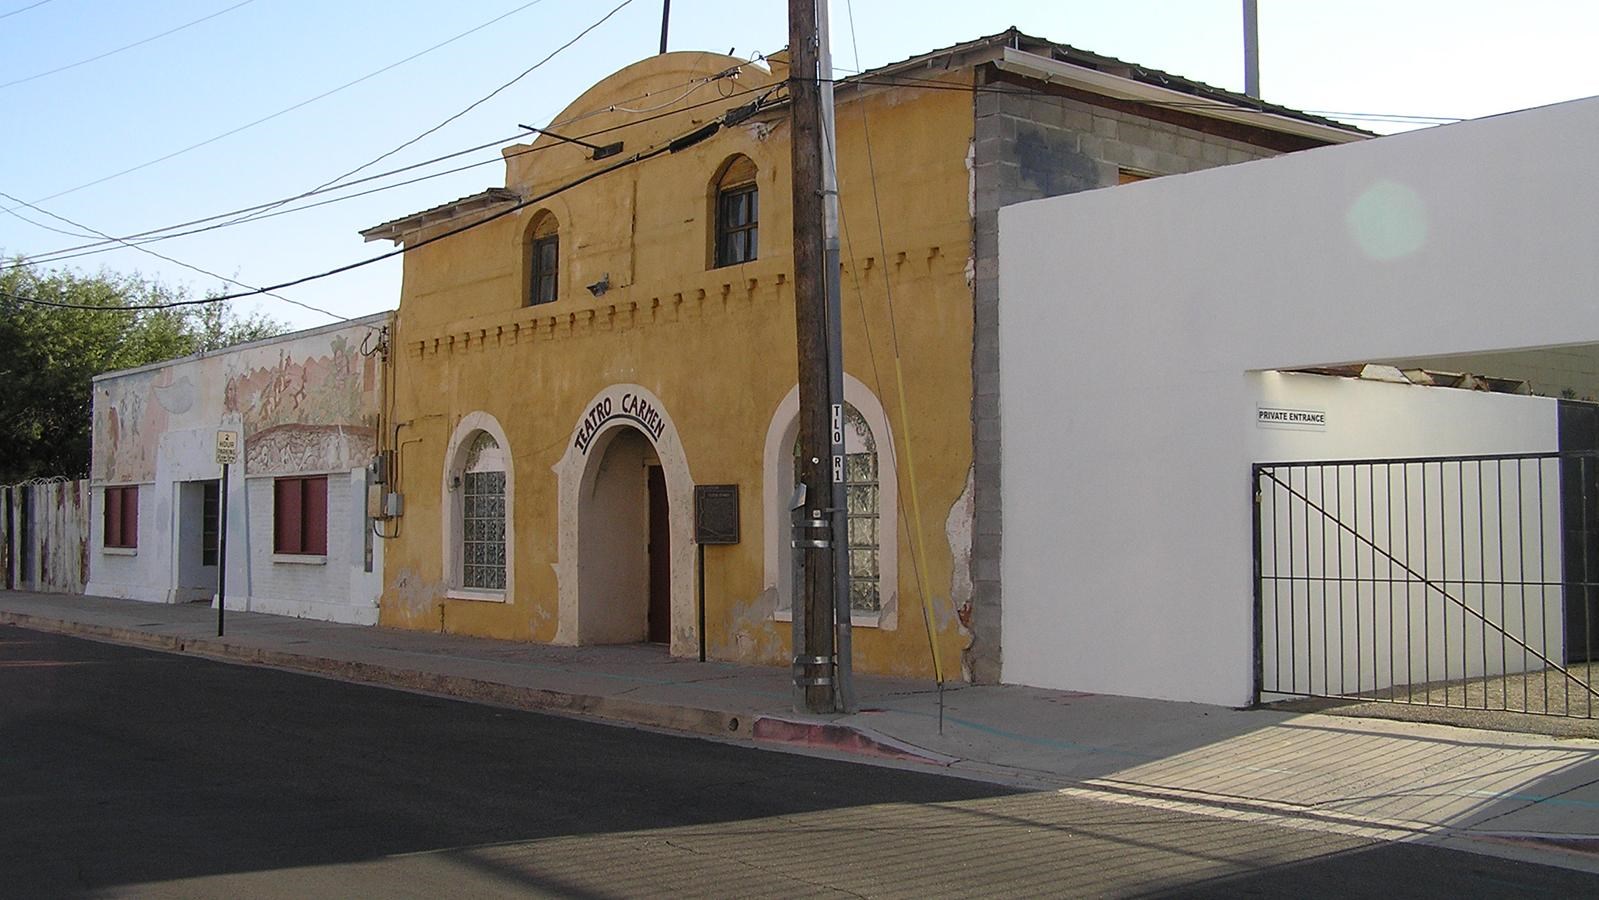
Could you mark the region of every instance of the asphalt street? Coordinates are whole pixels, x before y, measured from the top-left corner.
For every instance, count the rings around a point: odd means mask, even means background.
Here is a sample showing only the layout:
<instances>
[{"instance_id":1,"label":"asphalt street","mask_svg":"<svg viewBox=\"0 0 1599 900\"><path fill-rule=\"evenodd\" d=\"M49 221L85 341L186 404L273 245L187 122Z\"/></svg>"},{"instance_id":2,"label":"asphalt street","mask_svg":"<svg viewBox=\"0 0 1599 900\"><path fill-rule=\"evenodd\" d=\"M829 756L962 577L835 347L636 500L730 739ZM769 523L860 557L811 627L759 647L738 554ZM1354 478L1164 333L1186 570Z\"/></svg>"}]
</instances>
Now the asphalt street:
<instances>
[{"instance_id":1,"label":"asphalt street","mask_svg":"<svg viewBox=\"0 0 1599 900\"><path fill-rule=\"evenodd\" d=\"M919 897L952 896L1578 896L1599 894L1599 876L1441 849L1019 790L916 771L871 766L472 704L261 668L237 666L0 626L0 896L218 896Z\"/></svg>"}]
</instances>

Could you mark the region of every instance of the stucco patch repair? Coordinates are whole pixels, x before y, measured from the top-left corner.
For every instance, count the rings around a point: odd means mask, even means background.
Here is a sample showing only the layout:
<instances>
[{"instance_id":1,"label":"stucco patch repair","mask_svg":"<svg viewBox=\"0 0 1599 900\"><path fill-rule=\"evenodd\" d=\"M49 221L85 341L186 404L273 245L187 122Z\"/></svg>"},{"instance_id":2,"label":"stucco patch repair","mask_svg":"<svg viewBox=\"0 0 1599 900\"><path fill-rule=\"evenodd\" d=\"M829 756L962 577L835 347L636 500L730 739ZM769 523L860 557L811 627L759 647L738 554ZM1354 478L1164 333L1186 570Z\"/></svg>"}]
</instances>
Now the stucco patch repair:
<instances>
[{"instance_id":1,"label":"stucco patch repair","mask_svg":"<svg viewBox=\"0 0 1599 900\"><path fill-rule=\"evenodd\" d=\"M422 579L413 569L402 569L393 580L393 587L382 604L383 608L393 610L406 617L414 619L431 613L439 599L445 595L446 587L443 581Z\"/></svg>"},{"instance_id":2,"label":"stucco patch repair","mask_svg":"<svg viewBox=\"0 0 1599 900\"><path fill-rule=\"evenodd\" d=\"M952 561L950 588L950 605L938 607L939 628L947 626L949 609L955 613L959 633L964 639L962 650L962 679L969 682L972 678L969 656L975 641L971 628L973 586L971 566L975 509L975 466L969 469L962 493L952 506L946 519L945 530Z\"/></svg>"},{"instance_id":3,"label":"stucco patch repair","mask_svg":"<svg viewBox=\"0 0 1599 900\"><path fill-rule=\"evenodd\" d=\"M977 211L976 196L977 184L975 138L969 141L964 163L967 175L968 199L968 214L973 222L977 222ZM970 249L964 269L964 280L968 290L973 290L975 285L976 251L976 234L974 228Z\"/></svg>"},{"instance_id":4,"label":"stucco patch repair","mask_svg":"<svg viewBox=\"0 0 1599 900\"><path fill-rule=\"evenodd\" d=\"M778 590L770 586L748 602L735 604L732 619L724 639L711 646L711 654L721 658L777 664L784 662L785 648L782 629L788 628L787 623L780 623L774 620L780 602Z\"/></svg>"}]
</instances>

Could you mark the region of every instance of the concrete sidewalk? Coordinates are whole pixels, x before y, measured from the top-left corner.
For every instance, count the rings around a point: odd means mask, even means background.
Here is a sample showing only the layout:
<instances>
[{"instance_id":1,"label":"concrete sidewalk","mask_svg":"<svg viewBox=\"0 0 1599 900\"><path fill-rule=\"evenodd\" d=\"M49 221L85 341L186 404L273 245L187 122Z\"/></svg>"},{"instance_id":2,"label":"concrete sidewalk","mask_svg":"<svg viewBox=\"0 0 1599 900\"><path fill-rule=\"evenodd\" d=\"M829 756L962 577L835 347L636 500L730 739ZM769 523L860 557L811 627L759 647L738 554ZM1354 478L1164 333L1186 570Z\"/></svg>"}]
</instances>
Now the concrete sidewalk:
<instances>
[{"instance_id":1,"label":"concrete sidewalk","mask_svg":"<svg viewBox=\"0 0 1599 900\"><path fill-rule=\"evenodd\" d=\"M942 695L929 683L858 677L861 711L850 716L808 717L793 715L786 671L670 658L655 646L558 647L329 623L229 611L226 638L215 638L215 610L88 597L0 591L0 623L558 713L578 714L771 746L858 755L893 765L938 767L951 773L1101 800L1397 840L1411 840L1599 872L1599 742L1374 719L1217 707L1006 686L948 685Z\"/></svg>"}]
</instances>

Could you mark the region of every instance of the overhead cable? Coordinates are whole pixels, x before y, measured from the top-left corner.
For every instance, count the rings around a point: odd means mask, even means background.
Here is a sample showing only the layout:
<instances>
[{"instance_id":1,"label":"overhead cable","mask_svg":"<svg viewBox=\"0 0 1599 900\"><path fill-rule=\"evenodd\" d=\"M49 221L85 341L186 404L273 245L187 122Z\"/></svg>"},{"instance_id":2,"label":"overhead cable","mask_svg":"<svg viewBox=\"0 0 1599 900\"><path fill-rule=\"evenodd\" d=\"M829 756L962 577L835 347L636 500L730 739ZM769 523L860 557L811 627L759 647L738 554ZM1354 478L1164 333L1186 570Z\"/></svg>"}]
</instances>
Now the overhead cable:
<instances>
[{"instance_id":1,"label":"overhead cable","mask_svg":"<svg viewBox=\"0 0 1599 900\"><path fill-rule=\"evenodd\" d=\"M0 84L0 89L4 89L88 64L145 44L184 30L227 13L254 2L254 0L242 0L234 5L152 36L134 42L72 63Z\"/></svg>"},{"instance_id":2,"label":"overhead cable","mask_svg":"<svg viewBox=\"0 0 1599 900\"><path fill-rule=\"evenodd\" d=\"M492 222L600 177L671 151L674 139L638 152L614 164L579 177L541 194L521 200L482 218L382 254L314 274L267 286L185 302L180 305L196 305L204 303L215 303L265 294L287 300L274 292L347 272L398 256ZM8 295L23 302L57 305L31 298ZM74 304L65 308L102 309L108 308ZM157 305L145 307L120 307L115 310L163 308ZM779 89L780 85L769 88L768 95ZM222 277L203 270L195 269L213 277ZM171 259L175 263L190 268L197 268ZM223 278L231 283L242 284L231 279ZM69 222L80 227L86 227L77 223ZM134 244L134 249L143 249ZM0 194L15 200L7 194Z\"/></svg>"},{"instance_id":3,"label":"overhead cable","mask_svg":"<svg viewBox=\"0 0 1599 900\"><path fill-rule=\"evenodd\" d=\"M135 244L123 242L128 247L162 260L233 285L249 288L253 286L227 276L222 275ZM8 193L0 190L0 196L18 203L38 212L79 228L87 230L108 238L104 233L28 202L22 201ZM305 309L332 317L343 322L346 318L330 311L275 293L270 289L253 289L249 295L264 294ZM214 301L226 298L210 298Z\"/></svg>"},{"instance_id":4,"label":"overhead cable","mask_svg":"<svg viewBox=\"0 0 1599 900\"><path fill-rule=\"evenodd\" d=\"M634 0L624 0L592 24L514 77L440 122L408 140L353 169L312 189L314 191L334 185L431 135L481 105L541 67L596 29L622 9L631 4Z\"/></svg>"},{"instance_id":5,"label":"overhead cable","mask_svg":"<svg viewBox=\"0 0 1599 900\"><path fill-rule=\"evenodd\" d=\"M51 2L51 0L38 0L30 4L2 14L0 14L0 20L35 8Z\"/></svg>"},{"instance_id":6,"label":"overhead cable","mask_svg":"<svg viewBox=\"0 0 1599 900\"><path fill-rule=\"evenodd\" d=\"M187 153L277 118L361 83L439 49L543 1L533 0L527 3L411 55L328 90L272 113L180 149L122 170L70 188L39 198L35 202L46 202L141 170Z\"/></svg>"},{"instance_id":7,"label":"overhead cable","mask_svg":"<svg viewBox=\"0 0 1599 900\"><path fill-rule=\"evenodd\" d=\"M362 191L285 209L276 209L240 222L216 222L241 214L281 206L295 198L267 202L176 224L25 256L24 262L0 262L0 271L27 265L57 262L117 249L124 242L142 244L205 232L237 224L279 216L341 202L503 161L547 149L554 145L545 144L527 147L488 159ZM512 135L507 137L409 165L305 193L302 198L342 190L503 144L521 135ZM762 90L764 86L743 89L731 94L639 119L635 119L578 135L587 139L718 103ZM585 114L563 121L569 123L592 117Z\"/></svg>"}]
</instances>

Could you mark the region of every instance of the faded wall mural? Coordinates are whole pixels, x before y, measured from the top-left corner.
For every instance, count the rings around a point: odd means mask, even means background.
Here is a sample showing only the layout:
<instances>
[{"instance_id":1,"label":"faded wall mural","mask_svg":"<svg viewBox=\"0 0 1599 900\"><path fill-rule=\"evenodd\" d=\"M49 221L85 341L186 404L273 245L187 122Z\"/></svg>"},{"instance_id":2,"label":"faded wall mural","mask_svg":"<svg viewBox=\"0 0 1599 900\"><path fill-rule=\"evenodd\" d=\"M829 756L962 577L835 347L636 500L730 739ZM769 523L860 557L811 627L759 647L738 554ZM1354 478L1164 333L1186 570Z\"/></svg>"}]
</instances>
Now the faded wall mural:
<instances>
[{"instance_id":1,"label":"faded wall mural","mask_svg":"<svg viewBox=\"0 0 1599 900\"><path fill-rule=\"evenodd\" d=\"M292 336L99 380L95 386L93 480L112 483L154 481L157 450L163 435L175 431L229 426L243 430L245 470L252 474L280 474L351 469L366 463L375 450L379 371L377 357L362 351L376 342L369 337L383 318L361 320L372 324Z\"/></svg>"}]
</instances>

